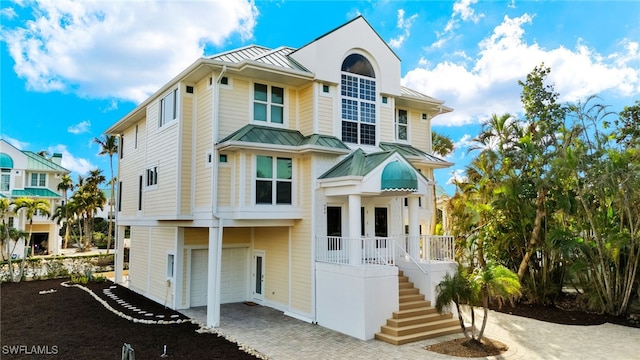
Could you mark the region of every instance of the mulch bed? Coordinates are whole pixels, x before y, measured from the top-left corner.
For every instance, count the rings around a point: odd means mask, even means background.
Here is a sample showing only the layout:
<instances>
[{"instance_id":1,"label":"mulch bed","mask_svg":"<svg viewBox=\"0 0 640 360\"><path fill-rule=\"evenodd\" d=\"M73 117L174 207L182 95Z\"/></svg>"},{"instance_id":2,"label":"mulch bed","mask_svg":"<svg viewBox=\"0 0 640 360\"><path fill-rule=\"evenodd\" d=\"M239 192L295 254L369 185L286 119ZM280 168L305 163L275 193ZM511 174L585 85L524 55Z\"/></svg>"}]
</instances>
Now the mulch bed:
<instances>
[{"instance_id":1,"label":"mulch bed","mask_svg":"<svg viewBox=\"0 0 640 360\"><path fill-rule=\"evenodd\" d=\"M135 323L118 316L110 311L85 291L75 287L68 288L61 285L62 280L44 280L16 283L1 283L0 288L0 355L1 359L47 358L70 359L111 359L120 360L124 342L130 344L134 350L137 359L160 359L166 344L168 359L256 359L256 357L241 350L238 345L214 334L195 332L200 327L190 322L169 325ZM163 320L185 319L180 314L121 287L112 290L119 298L136 307L153 313L154 320L162 319L156 315L163 315ZM114 284L107 282L100 284L87 284L95 293L112 304L117 304L102 292ZM146 317L121 306L115 309L139 318ZM38 294L44 290L57 290L50 293ZM21 349L14 346L27 346ZM38 352L46 355L34 355ZM9 353L14 349L14 354Z\"/></svg>"}]
</instances>

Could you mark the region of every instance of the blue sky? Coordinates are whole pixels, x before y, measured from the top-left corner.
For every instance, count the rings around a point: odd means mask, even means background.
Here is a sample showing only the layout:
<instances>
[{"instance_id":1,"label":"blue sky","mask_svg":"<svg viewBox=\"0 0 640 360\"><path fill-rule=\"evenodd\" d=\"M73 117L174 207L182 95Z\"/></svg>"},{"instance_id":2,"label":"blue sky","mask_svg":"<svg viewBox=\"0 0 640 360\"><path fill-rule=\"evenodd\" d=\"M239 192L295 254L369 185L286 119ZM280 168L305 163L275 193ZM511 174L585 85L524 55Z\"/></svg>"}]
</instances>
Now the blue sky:
<instances>
[{"instance_id":1,"label":"blue sky","mask_svg":"<svg viewBox=\"0 0 640 360\"><path fill-rule=\"evenodd\" d=\"M451 193L455 189L446 183L463 169L473 155L467 153L470 141L478 132L482 121L493 114L517 113L521 112L518 81L542 62L551 67L551 80L564 101L574 102L596 94L616 112L640 98L640 2L636 1L325 1L144 1L0 0L0 136L22 150L58 152L63 154L62 165L73 171L74 177L97 167L109 171L108 157L98 157L99 148L91 140L199 57L253 44L275 48L282 45L299 47L361 14L402 59L403 85L445 101L455 112L434 118L433 129L454 139L458 150L447 159L457 164L452 168L437 171L435 179Z\"/></svg>"}]
</instances>

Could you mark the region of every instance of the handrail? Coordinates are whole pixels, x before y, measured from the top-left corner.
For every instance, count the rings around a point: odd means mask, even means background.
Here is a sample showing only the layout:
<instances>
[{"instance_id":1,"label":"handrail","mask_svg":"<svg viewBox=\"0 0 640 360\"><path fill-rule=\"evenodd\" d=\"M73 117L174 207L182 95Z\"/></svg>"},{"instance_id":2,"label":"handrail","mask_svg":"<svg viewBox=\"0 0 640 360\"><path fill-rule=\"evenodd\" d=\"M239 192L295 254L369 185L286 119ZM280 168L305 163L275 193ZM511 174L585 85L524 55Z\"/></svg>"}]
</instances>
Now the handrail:
<instances>
[{"instance_id":1,"label":"handrail","mask_svg":"<svg viewBox=\"0 0 640 360\"><path fill-rule=\"evenodd\" d=\"M393 240L394 245L400 250L401 254L404 254L405 258L407 257L413 262L416 267L426 275L427 271L420 265L418 261L411 256L402 246L402 245L397 242L397 240Z\"/></svg>"}]
</instances>

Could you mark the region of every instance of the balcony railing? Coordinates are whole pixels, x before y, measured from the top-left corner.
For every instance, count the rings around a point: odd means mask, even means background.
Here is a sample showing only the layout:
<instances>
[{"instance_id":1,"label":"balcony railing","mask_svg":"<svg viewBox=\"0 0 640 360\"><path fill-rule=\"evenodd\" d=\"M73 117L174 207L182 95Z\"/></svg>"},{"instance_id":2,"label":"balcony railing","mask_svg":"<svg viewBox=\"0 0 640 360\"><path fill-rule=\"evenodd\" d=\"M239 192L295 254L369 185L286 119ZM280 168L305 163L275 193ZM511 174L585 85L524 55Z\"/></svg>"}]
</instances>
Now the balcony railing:
<instances>
[{"instance_id":1,"label":"balcony railing","mask_svg":"<svg viewBox=\"0 0 640 360\"><path fill-rule=\"evenodd\" d=\"M320 262L354 265L383 265L390 266L395 264L395 258L400 255L410 253L411 237L405 235L397 237L354 238L327 236L316 236L316 260ZM415 261L423 262L440 261L454 261L455 257L454 237L448 236L420 235L418 240L420 256L414 257ZM400 248L397 252L396 247Z\"/></svg>"},{"instance_id":2,"label":"balcony railing","mask_svg":"<svg viewBox=\"0 0 640 360\"><path fill-rule=\"evenodd\" d=\"M383 265L388 266L393 265L395 256L395 251L392 238L385 238L381 237L371 238L352 238L327 236L318 236L316 239L316 260L320 262L355 265Z\"/></svg>"}]
</instances>

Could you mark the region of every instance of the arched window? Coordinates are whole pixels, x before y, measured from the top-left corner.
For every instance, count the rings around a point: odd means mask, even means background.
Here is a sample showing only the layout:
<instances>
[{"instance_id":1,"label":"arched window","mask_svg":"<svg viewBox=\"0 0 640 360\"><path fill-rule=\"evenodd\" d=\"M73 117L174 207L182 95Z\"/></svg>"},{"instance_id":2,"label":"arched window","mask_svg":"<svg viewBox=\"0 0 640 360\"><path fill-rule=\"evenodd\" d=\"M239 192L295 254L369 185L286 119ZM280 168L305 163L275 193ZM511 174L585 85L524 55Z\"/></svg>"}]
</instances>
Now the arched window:
<instances>
[{"instance_id":1,"label":"arched window","mask_svg":"<svg viewBox=\"0 0 640 360\"><path fill-rule=\"evenodd\" d=\"M354 143L364 145L376 145L376 91L375 72L370 62L363 56L359 54L351 54L343 61L341 69L341 94L342 134L342 140L348 143Z\"/></svg>"}]
</instances>

